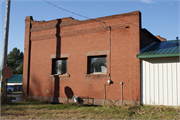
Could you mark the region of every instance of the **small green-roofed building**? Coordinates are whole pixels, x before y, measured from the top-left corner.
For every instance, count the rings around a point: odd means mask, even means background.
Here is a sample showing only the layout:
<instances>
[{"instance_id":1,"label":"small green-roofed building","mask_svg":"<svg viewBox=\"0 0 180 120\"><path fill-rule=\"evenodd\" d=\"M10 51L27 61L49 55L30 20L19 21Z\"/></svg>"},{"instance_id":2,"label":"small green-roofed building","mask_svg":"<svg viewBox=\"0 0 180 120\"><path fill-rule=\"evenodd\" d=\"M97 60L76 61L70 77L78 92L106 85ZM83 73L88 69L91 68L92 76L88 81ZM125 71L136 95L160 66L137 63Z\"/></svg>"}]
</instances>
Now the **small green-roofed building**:
<instances>
[{"instance_id":1,"label":"small green-roofed building","mask_svg":"<svg viewBox=\"0 0 180 120\"><path fill-rule=\"evenodd\" d=\"M173 40L169 41L155 42L151 44L140 50L140 54L137 55L137 58L139 58L141 62L141 104L150 105L161 105L176 106L180 106L180 56L179 47L180 41L178 40Z\"/></svg>"},{"instance_id":2,"label":"small green-roofed building","mask_svg":"<svg viewBox=\"0 0 180 120\"><path fill-rule=\"evenodd\" d=\"M176 40L171 40L171 41L155 42L154 42L146 47L142 49L141 48L140 54L137 55L138 58L149 58L164 57L175 57L180 55L179 52L179 41L180 43L179 39L178 41Z\"/></svg>"},{"instance_id":3,"label":"small green-roofed building","mask_svg":"<svg viewBox=\"0 0 180 120\"><path fill-rule=\"evenodd\" d=\"M22 91L22 86L23 82L22 81L23 75L13 75L11 78L7 79L7 85L12 86L13 86L15 91Z\"/></svg>"}]
</instances>

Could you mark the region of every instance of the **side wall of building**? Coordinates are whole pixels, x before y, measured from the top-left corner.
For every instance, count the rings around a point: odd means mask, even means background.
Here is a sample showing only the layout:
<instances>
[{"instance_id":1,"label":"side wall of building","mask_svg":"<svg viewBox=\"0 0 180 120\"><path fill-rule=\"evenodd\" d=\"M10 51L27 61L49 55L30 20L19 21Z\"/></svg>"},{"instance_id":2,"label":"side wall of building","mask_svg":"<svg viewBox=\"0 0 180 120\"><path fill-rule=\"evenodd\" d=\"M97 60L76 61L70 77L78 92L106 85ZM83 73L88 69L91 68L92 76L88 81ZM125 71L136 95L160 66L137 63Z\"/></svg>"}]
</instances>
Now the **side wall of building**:
<instances>
[{"instance_id":1,"label":"side wall of building","mask_svg":"<svg viewBox=\"0 0 180 120\"><path fill-rule=\"evenodd\" d=\"M141 59L141 83L142 83L141 86L141 103L145 105L159 105L176 106L180 106L180 68L179 57L166 57L162 58L160 57L158 58L147 58Z\"/></svg>"},{"instance_id":2,"label":"side wall of building","mask_svg":"<svg viewBox=\"0 0 180 120\"><path fill-rule=\"evenodd\" d=\"M141 14L138 10L134 12L111 16L89 20L81 21L75 20L71 18L66 18L49 21L42 21L38 22L29 17L26 18L25 39L23 79L23 94L36 97L52 98L53 102L58 101L63 102L68 97L73 95L85 98L96 100L96 104L102 104L103 99L119 101L121 98L121 87L120 82L123 82L123 100L128 101L133 101L140 102L140 60L136 57L140 50L140 41L141 19ZM87 74L87 62L88 56L95 56L98 55L107 55L107 74L99 74L95 75ZM52 59L63 58L67 58L67 75L56 76L52 75ZM107 85L107 80L109 79L113 80L111 85ZM110 70L109 67L109 62L110 64Z\"/></svg>"}]
</instances>

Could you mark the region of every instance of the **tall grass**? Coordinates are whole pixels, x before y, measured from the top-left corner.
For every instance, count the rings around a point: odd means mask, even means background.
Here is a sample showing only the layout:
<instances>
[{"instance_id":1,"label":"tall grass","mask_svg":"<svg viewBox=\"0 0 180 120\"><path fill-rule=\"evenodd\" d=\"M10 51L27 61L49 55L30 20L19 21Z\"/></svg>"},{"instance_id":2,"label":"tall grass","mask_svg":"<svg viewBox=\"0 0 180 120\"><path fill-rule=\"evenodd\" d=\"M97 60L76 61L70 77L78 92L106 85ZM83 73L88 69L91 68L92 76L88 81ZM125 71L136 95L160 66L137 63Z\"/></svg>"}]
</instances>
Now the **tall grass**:
<instances>
[{"instance_id":1,"label":"tall grass","mask_svg":"<svg viewBox=\"0 0 180 120\"><path fill-rule=\"evenodd\" d=\"M170 107L164 106L151 106L131 105L116 106L114 105L94 106L86 106L79 104L48 104L41 102L37 102L36 100L32 99L25 98L23 101L15 103L11 103L4 105L2 105L2 118L5 119L57 119L180 119L179 116L179 108Z\"/></svg>"}]
</instances>

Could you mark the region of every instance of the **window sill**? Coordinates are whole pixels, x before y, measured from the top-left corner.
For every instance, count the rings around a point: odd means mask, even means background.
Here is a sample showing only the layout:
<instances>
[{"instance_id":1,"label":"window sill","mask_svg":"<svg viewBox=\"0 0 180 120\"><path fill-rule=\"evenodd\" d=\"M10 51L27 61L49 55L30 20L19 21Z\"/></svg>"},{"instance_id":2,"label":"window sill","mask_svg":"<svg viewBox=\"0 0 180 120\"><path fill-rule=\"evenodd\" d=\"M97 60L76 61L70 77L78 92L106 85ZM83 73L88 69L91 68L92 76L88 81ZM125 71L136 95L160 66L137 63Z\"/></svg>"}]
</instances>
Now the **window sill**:
<instances>
[{"instance_id":1,"label":"window sill","mask_svg":"<svg viewBox=\"0 0 180 120\"><path fill-rule=\"evenodd\" d=\"M109 74L86 74L83 76L88 77L109 77L111 75Z\"/></svg>"},{"instance_id":2,"label":"window sill","mask_svg":"<svg viewBox=\"0 0 180 120\"><path fill-rule=\"evenodd\" d=\"M62 78L69 78L71 76L68 74L65 74L61 75L49 75L49 78L57 77Z\"/></svg>"}]
</instances>

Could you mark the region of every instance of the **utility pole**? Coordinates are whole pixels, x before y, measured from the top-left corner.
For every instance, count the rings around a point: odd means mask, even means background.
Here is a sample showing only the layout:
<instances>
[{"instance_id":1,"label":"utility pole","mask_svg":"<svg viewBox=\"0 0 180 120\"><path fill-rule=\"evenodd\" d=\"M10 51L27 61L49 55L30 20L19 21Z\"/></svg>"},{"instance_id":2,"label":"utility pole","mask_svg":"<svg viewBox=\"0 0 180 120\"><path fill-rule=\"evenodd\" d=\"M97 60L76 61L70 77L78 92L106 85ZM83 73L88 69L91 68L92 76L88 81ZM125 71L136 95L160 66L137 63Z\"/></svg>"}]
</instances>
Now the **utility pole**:
<instances>
[{"instance_id":1,"label":"utility pole","mask_svg":"<svg viewBox=\"0 0 180 120\"><path fill-rule=\"evenodd\" d=\"M7 61L7 57L8 43L9 26L10 11L10 4L11 0L7 0L6 7L6 11L5 22L4 37L3 49L2 62L2 68L6 67ZM1 76L2 86L2 91L1 102L4 103L6 98L6 93L7 92L6 88L7 90L6 85L6 79L2 77Z\"/></svg>"}]
</instances>

